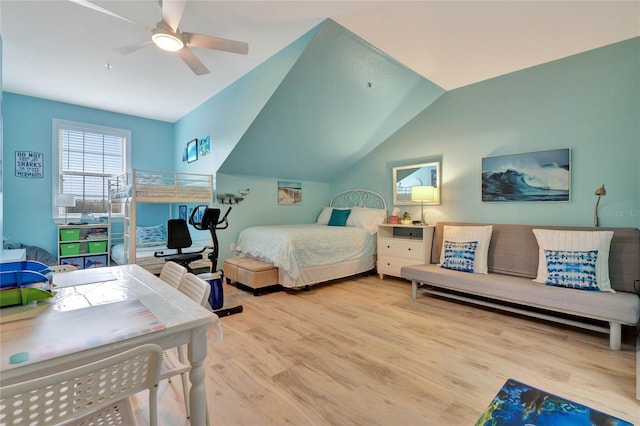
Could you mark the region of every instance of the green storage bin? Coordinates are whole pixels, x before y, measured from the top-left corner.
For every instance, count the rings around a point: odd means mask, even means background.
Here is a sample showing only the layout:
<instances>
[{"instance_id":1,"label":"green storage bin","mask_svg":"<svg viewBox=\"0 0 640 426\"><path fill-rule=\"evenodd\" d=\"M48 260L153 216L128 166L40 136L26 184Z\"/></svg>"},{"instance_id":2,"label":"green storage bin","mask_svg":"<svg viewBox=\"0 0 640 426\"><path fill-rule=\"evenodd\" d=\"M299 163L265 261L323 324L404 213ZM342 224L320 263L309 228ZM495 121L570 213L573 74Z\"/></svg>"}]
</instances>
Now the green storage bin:
<instances>
[{"instance_id":1,"label":"green storage bin","mask_svg":"<svg viewBox=\"0 0 640 426\"><path fill-rule=\"evenodd\" d=\"M65 229L60 229L60 240L63 241L75 241L79 240L80 230L79 228L63 228Z\"/></svg>"},{"instance_id":2,"label":"green storage bin","mask_svg":"<svg viewBox=\"0 0 640 426\"><path fill-rule=\"evenodd\" d=\"M106 252L107 242L108 241L98 241L96 242L89 242L88 245L88 249L89 253L102 253Z\"/></svg>"},{"instance_id":3,"label":"green storage bin","mask_svg":"<svg viewBox=\"0 0 640 426\"><path fill-rule=\"evenodd\" d=\"M78 255L80 251L80 244L78 243L63 243L65 244L60 244L60 252L62 256L67 256Z\"/></svg>"}]
</instances>

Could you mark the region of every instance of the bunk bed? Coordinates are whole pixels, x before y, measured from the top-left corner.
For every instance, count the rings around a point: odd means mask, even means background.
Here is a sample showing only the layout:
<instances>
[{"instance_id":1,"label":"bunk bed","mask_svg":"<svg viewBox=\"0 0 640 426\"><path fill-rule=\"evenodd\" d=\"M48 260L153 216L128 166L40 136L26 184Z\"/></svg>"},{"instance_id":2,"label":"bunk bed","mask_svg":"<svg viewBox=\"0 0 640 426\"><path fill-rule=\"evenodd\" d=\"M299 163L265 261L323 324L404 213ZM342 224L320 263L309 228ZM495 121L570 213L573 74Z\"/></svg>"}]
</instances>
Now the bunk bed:
<instances>
[{"instance_id":1,"label":"bunk bed","mask_svg":"<svg viewBox=\"0 0 640 426\"><path fill-rule=\"evenodd\" d=\"M166 222L149 226L139 226L137 219L137 211L140 203L167 204L169 209L168 218L172 218L173 206L177 204L195 204L213 206L213 176L209 175L177 172L140 169L134 169L129 173L125 173L115 177L109 181L109 211L110 221L119 215L123 216L123 231L121 236L114 234L114 241L119 242L111 247L111 259L118 264L138 264L153 273L160 273L165 259L153 256L155 252L162 251L166 254L173 252L166 249ZM203 251L203 259L190 263L193 269L211 267L207 255L210 249ZM193 239L193 250L211 246L210 237L204 239Z\"/></svg>"}]
</instances>

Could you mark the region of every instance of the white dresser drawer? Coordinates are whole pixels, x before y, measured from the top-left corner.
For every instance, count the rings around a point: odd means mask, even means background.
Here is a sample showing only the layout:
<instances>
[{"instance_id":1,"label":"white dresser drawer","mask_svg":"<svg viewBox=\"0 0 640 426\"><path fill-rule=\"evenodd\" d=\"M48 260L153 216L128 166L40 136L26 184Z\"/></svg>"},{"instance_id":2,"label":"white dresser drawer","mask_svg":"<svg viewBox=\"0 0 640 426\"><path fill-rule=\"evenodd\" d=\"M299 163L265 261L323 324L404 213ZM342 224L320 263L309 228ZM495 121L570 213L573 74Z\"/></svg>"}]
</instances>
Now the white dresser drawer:
<instances>
[{"instance_id":1,"label":"white dresser drawer","mask_svg":"<svg viewBox=\"0 0 640 426\"><path fill-rule=\"evenodd\" d=\"M411 259L400 258L394 257L379 256L377 263L377 270L378 274L390 275L400 277L401 275L401 268L404 266L414 265L423 263L425 262L418 261Z\"/></svg>"},{"instance_id":2,"label":"white dresser drawer","mask_svg":"<svg viewBox=\"0 0 640 426\"><path fill-rule=\"evenodd\" d=\"M381 239L378 248L378 255L384 257L389 256L411 260L418 261L417 263L422 263L425 258L424 246L422 240L412 240L390 239Z\"/></svg>"}]
</instances>

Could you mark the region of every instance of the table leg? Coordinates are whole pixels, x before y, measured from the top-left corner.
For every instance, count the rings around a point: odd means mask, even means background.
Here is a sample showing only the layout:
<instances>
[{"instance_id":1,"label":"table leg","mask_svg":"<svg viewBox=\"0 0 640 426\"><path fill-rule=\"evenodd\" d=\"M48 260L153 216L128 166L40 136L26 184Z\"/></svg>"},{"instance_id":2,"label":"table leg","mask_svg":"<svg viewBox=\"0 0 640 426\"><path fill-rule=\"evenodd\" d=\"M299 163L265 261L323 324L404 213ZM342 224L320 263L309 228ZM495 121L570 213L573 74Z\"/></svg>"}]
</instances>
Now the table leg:
<instances>
[{"instance_id":1,"label":"table leg","mask_svg":"<svg viewBox=\"0 0 640 426\"><path fill-rule=\"evenodd\" d=\"M191 366L189 376L191 384L190 397L191 421L191 425L201 426L206 424L207 410L207 404L204 380L205 372L203 365L207 350L206 335L206 328L202 327L192 331L190 343L188 345L188 355Z\"/></svg>"}]
</instances>

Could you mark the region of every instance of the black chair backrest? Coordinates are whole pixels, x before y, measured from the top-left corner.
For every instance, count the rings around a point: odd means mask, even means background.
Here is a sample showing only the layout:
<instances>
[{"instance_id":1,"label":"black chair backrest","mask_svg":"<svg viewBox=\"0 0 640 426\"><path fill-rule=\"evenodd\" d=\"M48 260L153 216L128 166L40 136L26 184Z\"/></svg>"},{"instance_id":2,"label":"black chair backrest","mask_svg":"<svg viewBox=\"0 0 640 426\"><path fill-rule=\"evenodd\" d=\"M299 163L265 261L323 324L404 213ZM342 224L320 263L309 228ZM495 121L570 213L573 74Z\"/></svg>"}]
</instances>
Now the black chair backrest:
<instances>
[{"instance_id":1,"label":"black chair backrest","mask_svg":"<svg viewBox=\"0 0 640 426\"><path fill-rule=\"evenodd\" d=\"M182 253L182 249L191 247L192 241L186 220L180 219L170 219L167 223L167 247L170 249L177 249L178 253Z\"/></svg>"}]
</instances>

